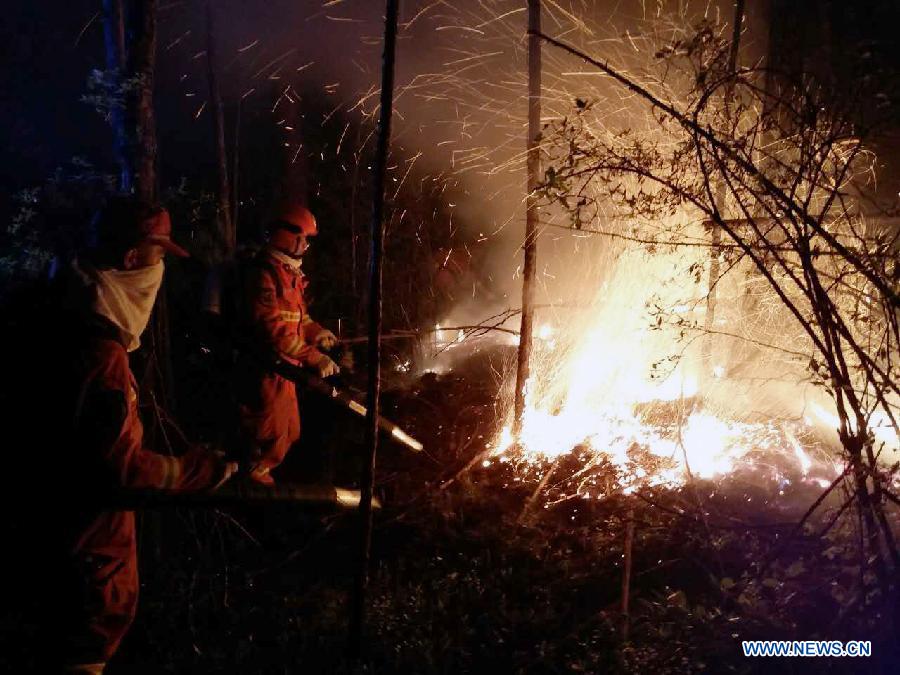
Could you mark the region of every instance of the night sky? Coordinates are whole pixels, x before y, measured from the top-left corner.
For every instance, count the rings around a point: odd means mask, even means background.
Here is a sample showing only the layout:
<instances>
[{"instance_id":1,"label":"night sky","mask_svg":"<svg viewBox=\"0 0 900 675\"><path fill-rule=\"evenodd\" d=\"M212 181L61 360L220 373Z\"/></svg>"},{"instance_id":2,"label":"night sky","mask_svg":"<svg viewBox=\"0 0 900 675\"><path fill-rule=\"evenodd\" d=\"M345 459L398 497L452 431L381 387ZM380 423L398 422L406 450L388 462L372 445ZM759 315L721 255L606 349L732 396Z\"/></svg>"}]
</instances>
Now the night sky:
<instances>
[{"instance_id":1,"label":"night sky","mask_svg":"<svg viewBox=\"0 0 900 675\"><path fill-rule=\"evenodd\" d=\"M454 177L471 196L453 206L474 229L496 231L521 216L522 150L524 143L524 3L513 1L436 3L419 0L402 3L393 145L406 157L418 156L416 170ZM227 0L216 3L220 79L230 144L237 99L247 120L270 126L286 145L285 155L295 155L303 141L286 129L306 109L321 117L333 110L372 114L376 107L380 57L381 5L369 0L344 0L338 3ZM0 121L6 132L2 149L2 204L18 189L40 183L58 166L77 155L102 168L111 164L109 128L89 105L80 101L91 69L104 67L100 2L36 3L15 0L7 4L0 27L5 79ZM156 103L158 122L160 175L165 187L185 178L210 187L214 169L206 95L204 3L188 0L162 1L159 10ZM838 70L845 55L867 49L896 72L900 53L896 47L897 3L869 0L860 4L807 2L776 6L776 23L793 34L791 42L817 58L828 58ZM592 21L589 32L580 35L564 11L544 8L544 30L576 41L589 52L627 62L635 57L623 36L639 34L641 19L652 18L655 8L640 2L576 2L560 3ZM599 77L559 79L558 73L585 70L582 63L544 48L545 117L568 114L575 93L616 101ZM749 3L741 61L751 64L764 55L766 47L765 13L756 2ZM694 19L707 15L727 22L732 3L687 3L671 1L666 8L689 5ZM889 138L882 158L887 163L899 144ZM290 86L290 97L307 97L290 105L281 95Z\"/></svg>"}]
</instances>

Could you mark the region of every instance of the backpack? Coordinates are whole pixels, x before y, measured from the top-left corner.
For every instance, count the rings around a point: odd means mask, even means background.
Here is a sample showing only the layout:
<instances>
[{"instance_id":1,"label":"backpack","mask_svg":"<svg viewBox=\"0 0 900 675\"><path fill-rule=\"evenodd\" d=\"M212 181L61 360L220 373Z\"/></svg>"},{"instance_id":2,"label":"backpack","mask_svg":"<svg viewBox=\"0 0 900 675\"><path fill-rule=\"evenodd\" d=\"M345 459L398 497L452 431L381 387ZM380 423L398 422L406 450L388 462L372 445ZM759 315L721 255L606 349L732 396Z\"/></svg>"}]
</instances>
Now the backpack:
<instances>
[{"instance_id":1,"label":"backpack","mask_svg":"<svg viewBox=\"0 0 900 675\"><path fill-rule=\"evenodd\" d=\"M200 397L203 401L191 415L202 436L224 447L238 447L241 437L238 427L241 395L260 368L260 356L252 341L253 330L248 321L252 311L248 304L248 289L251 278L262 270L270 272L276 284L276 291L280 296L283 292L275 268L267 256L248 251L238 253L235 258L212 266L208 270L201 299L199 329L189 358L198 371L195 381L204 394Z\"/></svg>"},{"instance_id":2,"label":"backpack","mask_svg":"<svg viewBox=\"0 0 900 675\"><path fill-rule=\"evenodd\" d=\"M235 258L212 266L208 272L202 297L202 312L206 325L205 338L208 348L226 360L234 360L246 346L250 309L247 305L248 295L247 291L251 276L263 271L269 272L275 283L278 296L283 294L279 276L272 262L264 255L250 251L238 253Z\"/></svg>"}]
</instances>

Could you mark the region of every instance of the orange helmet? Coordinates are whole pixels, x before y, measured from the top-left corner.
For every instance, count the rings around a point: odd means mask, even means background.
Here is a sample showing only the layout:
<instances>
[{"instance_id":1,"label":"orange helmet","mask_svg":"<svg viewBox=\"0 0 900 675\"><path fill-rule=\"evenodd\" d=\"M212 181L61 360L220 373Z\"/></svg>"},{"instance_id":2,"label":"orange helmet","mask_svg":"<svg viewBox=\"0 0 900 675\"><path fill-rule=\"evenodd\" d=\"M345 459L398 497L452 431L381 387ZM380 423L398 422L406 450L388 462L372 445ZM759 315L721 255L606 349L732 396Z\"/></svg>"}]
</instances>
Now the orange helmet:
<instances>
[{"instance_id":1,"label":"orange helmet","mask_svg":"<svg viewBox=\"0 0 900 675\"><path fill-rule=\"evenodd\" d=\"M299 204L293 203L281 210L277 217L278 221L298 227L301 232L307 236L313 236L318 234L317 222L312 213L305 207Z\"/></svg>"},{"instance_id":2,"label":"orange helmet","mask_svg":"<svg viewBox=\"0 0 900 675\"><path fill-rule=\"evenodd\" d=\"M297 204L291 204L280 211L271 227L269 241L270 245L290 256L299 258L307 248L301 240L301 235L305 237L313 236L318 233L317 224L314 216L307 208Z\"/></svg>"}]
</instances>

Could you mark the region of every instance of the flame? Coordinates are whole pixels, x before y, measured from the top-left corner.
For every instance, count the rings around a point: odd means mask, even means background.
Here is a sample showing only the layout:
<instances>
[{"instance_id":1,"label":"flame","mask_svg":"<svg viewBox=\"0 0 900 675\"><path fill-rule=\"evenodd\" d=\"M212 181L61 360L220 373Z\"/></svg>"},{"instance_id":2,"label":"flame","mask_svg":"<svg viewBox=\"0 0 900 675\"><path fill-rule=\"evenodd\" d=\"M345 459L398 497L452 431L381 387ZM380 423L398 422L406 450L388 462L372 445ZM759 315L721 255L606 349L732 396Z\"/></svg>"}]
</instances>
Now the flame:
<instances>
[{"instance_id":1,"label":"flame","mask_svg":"<svg viewBox=\"0 0 900 675\"><path fill-rule=\"evenodd\" d=\"M588 309L577 316L537 326L531 377L525 387L525 408L519 438L512 437L512 412L493 443L493 456L533 463L552 461L577 451L610 462L626 479L619 488L633 491L636 485L682 484L688 476L710 479L728 474L742 466L754 468L753 451L780 453L784 462L806 478L813 471L815 462L787 423L777 419L749 422L712 405L708 398L699 397L703 375L721 385L727 379L728 367L720 361L704 362L698 346L683 350L682 358L670 362L665 358L679 344L672 330L652 324L643 308L649 307L651 296L674 307L687 321L702 314L706 305L685 295L685 288L665 285L644 260L638 263L625 254L620 257L611 277L602 286ZM648 470L635 459L641 452L661 460ZM671 260L662 260L655 269L671 267ZM667 288L668 296L660 298L660 288ZM703 292L692 287L687 293ZM817 475L809 480L825 480Z\"/></svg>"},{"instance_id":2,"label":"flame","mask_svg":"<svg viewBox=\"0 0 900 675\"><path fill-rule=\"evenodd\" d=\"M661 471L656 476L641 476L642 469L637 468L637 474L648 484L681 483L687 471L699 478L712 478L732 472L737 462L753 449L771 447L778 435L772 425L746 424L722 419L702 412L692 413L683 422L678 434L648 425L635 416L597 413L593 411L567 409L556 416L533 408L527 408L518 445L532 459L554 459L570 453L579 446L586 446L602 454L616 466L625 467L630 461L629 452L638 446L657 457L674 461L677 468ZM503 426L496 445L494 455L501 456L517 447L510 427ZM805 476L812 462L804 454L803 469Z\"/></svg>"},{"instance_id":3,"label":"flame","mask_svg":"<svg viewBox=\"0 0 900 675\"><path fill-rule=\"evenodd\" d=\"M892 423L889 416L882 408L872 412L869 417L868 428L877 443L882 444L889 450L900 450L900 440ZM832 431L837 431L841 425L840 419L837 414L816 403L812 403L810 407L814 416L818 422L827 427ZM855 433L857 429L856 419L850 418L848 424L850 431Z\"/></svg>"},{"instance_id":4,"label":"flame","mask_svg":"<svg viewBox=\"0 0 900 675\"><path fill-rule=\"evenodd\" d=\"M800 464L802 472L804 476L808 475L809 471L812 466L812 461L799 442L793 434L788 433L787 437Z\"/></svg>"}]
</instances>

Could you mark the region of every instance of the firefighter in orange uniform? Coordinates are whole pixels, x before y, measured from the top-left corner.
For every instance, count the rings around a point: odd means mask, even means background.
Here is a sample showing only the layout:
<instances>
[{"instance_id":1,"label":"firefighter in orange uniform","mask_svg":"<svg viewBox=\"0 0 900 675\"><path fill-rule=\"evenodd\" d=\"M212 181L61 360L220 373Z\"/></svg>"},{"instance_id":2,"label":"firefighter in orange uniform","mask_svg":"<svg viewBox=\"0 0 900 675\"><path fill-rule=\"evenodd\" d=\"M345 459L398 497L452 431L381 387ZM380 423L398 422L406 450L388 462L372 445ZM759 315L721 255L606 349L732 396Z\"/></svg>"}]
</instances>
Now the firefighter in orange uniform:
<instances>
[{"instance_id":1,"label":"firefighter in orange uniform","mask_svg":"<svg viewBox=\"0 0 900 675\"><path fill-rule=\"evenodd\" d=\"M270 472L281 463L291 446L300 437L300 420L295 383L267 370L266 364L275 358L312 369L322 378L338 374L339 368L326 353L338 343L335 335L311 319L304 298L306 281L301 269L302 257L309 246L309 238L319 233L313 213L303 206L291 205L282 211L270 228L268 244L258 255L246 281L245 317L252 362L245 367L239 389L240 416L243 434L250 447L250 478L268 487L275 484Z\"/></svg>"},{"instance_id":2,"label":"firefighter in orange uniform","mask_svg":"<svg viewBox=\"0 0 900 675\"><path fill-rule=\"evenodd\" d=\"M59 450L58 490L65 503L51 527L59 527L55 541L60 565L48 584L52 589L54 633L61 643L53 658L62 660L64 673L100 674L132 623L137 606L138 590L135 514L129 510L109 510L112 496L131 487L181 491L213 489L224 483L237 467L198 447L179 457L157 454L144 446L135 379L129 367L129 353L138 347L162 280L164 253L186 256L186 252L171 240L171 227L168 212L128 196L112 198L97 221L99 245L75 261L67 271L70 318L71 355L58 388L61 417L71 425L71 434Z\"/></svg>"}]
</instances>

